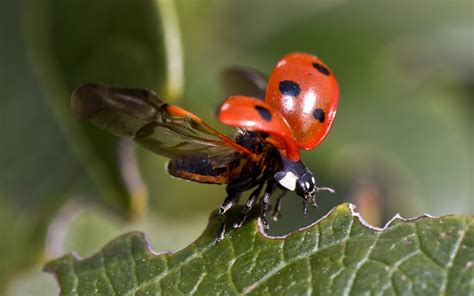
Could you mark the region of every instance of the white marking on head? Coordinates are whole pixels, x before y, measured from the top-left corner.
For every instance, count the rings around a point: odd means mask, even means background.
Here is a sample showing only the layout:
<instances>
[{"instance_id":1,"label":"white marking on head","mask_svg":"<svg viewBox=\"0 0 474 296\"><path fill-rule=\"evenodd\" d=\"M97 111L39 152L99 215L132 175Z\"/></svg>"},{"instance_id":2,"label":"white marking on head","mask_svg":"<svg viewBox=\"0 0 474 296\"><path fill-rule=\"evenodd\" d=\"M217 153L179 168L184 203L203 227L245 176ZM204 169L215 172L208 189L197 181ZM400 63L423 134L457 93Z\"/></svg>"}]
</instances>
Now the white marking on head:
<instances>
[{"instance_id":1,"label":"white marking on head","mask_svg":"<svg viewBox=\"0 0 474 296\"><path fill-rule=\"evenodd\" d=\"M287 172L284 177L280 180L279 179L279 184L285 188L291 191L294 191L296 187L296 183L298 179L298 177L292 172Z\"/></svg>"},{"instance_id":2,"label":"white marking on head","mask_svg":"<svg viewBox=\"0 0 474 296\"><path fill-rule=\"evenodd\" d=\"M305 182L305 185L308 190L310 187L310 183L309 182Z\"/></svg>"}]
</instances>

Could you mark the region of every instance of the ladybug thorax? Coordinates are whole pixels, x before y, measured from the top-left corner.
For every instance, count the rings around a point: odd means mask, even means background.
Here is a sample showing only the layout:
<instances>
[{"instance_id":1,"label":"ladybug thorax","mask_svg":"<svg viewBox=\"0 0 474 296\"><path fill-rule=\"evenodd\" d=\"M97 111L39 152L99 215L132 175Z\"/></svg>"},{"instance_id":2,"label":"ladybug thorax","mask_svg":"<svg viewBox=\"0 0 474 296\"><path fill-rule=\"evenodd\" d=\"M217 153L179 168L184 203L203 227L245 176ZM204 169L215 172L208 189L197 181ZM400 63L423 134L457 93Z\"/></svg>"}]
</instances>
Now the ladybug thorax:
<instances>
[{"instance_id":1,"label":"ladybug thorax","mask_svg":"<svg viewBox=\"0 0 474 296\"><path fill-rule=\"evenodd\" d=\"M306 54L297 53L285 56L277 65L270 76L266 93L265 101L280 112L287 121L291 128L296 142L300 148L309 150L320 144L327 134L332 124L335 114L337 106L339 92L337 82L334 76L323 62L314 56Z\"/></svg>"}]
</instances>

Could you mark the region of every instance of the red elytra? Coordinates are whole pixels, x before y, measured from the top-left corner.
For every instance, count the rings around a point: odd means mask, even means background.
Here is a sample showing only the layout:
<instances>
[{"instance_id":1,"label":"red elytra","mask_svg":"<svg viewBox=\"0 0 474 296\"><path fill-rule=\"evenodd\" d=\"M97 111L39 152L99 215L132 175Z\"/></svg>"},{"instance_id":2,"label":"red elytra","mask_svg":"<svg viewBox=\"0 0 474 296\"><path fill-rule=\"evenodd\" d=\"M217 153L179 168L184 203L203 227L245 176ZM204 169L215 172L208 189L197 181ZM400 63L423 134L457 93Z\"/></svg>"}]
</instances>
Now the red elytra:
<instances>
[{"instance_id":1,"label":"red elytra","mask_svg":"<svg viewBox=\"0 0 474 296\"><path fill-rule=\"evenodd\" d=\"M219 120L223 123L230 126L236 126L252 130L263 132L268 134L278 141L279 146L284 147L288 158L295 161L299 160L299 151L294 140L293 134L289 125L286 120L282 116L279 111L275 109L261 100L252 97L242 96L230 96L221 107L219 115Z\"/></svg>"},{"instance_id":2,"label":"red elytra","mask_svg":"<svg viewBox=\"0 0 474 296\"><path fill-rule=\"evenodd\" d=\"M334 121L339 97L339 89L336 79L325 63L315 56L304 53L290 53L281 59L270 75L266 90L265 102L255 98L240 96L233 96L228 98L221 108L218 120L227 125L269 133L277 146L286 151L286 158L296 161L300 159L298 148L308 150L313 149L321 143L327 135ZM264 108L271 114L270 119L266 118L262 112L257 112L257 108Z\"/></svg>"},{"instance_id":3,"label":"red elytra","mask_svg":"<svg viewBox=\"0 0 474 296\"><path fill-rule=\"evenodd\" d=\"M278 110L287 121L292 129L295 141L299 148L307 150L313 149L321 143L327 135L333 123L335 116L339 98L339 88L335 76L325 63L318 58L312 55L304 53L290 53L281 59L271 73L267 86L265 98L265 102Z\"/></svg>"}]
</instances>

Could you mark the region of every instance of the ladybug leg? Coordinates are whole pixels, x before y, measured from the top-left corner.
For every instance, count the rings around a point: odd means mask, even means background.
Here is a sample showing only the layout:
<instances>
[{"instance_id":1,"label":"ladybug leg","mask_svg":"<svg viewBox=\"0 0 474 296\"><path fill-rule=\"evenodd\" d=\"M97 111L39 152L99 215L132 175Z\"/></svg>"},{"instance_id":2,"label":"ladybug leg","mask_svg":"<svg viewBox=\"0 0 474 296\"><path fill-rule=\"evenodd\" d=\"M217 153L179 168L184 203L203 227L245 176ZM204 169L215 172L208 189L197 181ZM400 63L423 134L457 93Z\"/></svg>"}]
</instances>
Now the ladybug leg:
<instances>
[{"instance_id":1,"label":"ladybug leg","mask_svg":"<svg viewBox=\"0 0 474 296\"><path fill-rule=\"evenodd\" d=\"M263 182L258 185L258 186L250 195L246 202L245 208L243 209L242 213L242 217L239 221L234 223L233 227L236 229L240 228L246 220L248 215L248 214L253 207L258 197L259 196L264 184L264 182Z\"/></svg>"},{"instance_id":2,"label":"ladybug leg","mask_svg":"<svg viewBox=\"0 0 474 296\"><path fill-rule=\"evenodd\" d=\"M305 199L303 201L303 212L304 216L307 216L308 214L308 201L309 200Z\"/></svg>"},{"instance_id":3,"label":"ladybug leg","mask_svg":"<svg viewBox=\"0 0 474 296\"><path fill-rule=\"evenodd\" d=\"M266 218L266 213L268 208L268 204L272 193L274 189L274 183L273 179L271 179L267 181L267 186L266 184L265 192L261 200L261 207L260 218L262 225L265 230L268 230L269 226L268 227L268 222Z\"/></svg>"},{"instance_id":4,"label":"ladybug leg","mask_svg":"<svg viewBox=\"0 0 474 296\"><path fill-rule=\"evenodd\" d=\"M216 242L220 242L224 238L225 234L225 223L224 219L220 218L222 217L220 215L219 217L221 221L221 225L218 232L216 239Z\"/></svg>"},{"instance_id":5,"label":"ladybug leg","mask_svg":"<svg viewBox=\"0 0 474 296\"><path fill-rule=\"evenodd\" d=\"M317 209L318 207L316 201L316 197L314 194L311 199L311 203L314 208Z\"/></svg>"},{"instance_id":6,"label":"ladybug leg","mask_svg":"<svg viewBox=\"0 0 474 296\"><path fill-rule=\"evenodd\" d=\"M281 207L283 198L287 192L287 190L283 190L281 194L278 197L275 206L275 208L272 213L272 217L273 221L278 221L278 220L281 216Z\"/></svg>"},{"instance_id":7,"label":"ladybug leg","mask_svg":"<svg viewBox=\"0 0 474 296\"><path fill-rule=\"evenodd\" d=\"M216 240L218 242L222 240L224 238L225 234L225 225L226 227L225 218L225 214L232 206L235 200L239 197L240 193L234 192L228 192L228 194L223 203L219 209L218 213L218 217L221 222L221 224Z\"/></svg>"},{"instance_id":8,"label":"ladybug leg","mask_svg":"<svg viewBox=\"0 0 474 296\"><path fill-rule=\"evenodd\" d=\"M236 204L239 204L240 203L241 195L242 197L242 192L238 192L240 193L236 194L236 196L234 200L235 205Z\"/></svg>"},{"instance_id":9,"label":"ladybug leg","mask_svg":"<svg viewBox=\"0 0 474 296\"><path fill-rule=\"evenodd\" d=\"M242 193L228 193L228 194L223 203L220 207L219 209L219 213L218 213L220 217L223 217L226 212L230 209L235 202L239 203L238 202L238 200L241 194Z\"/></svg>"}]
</instances>

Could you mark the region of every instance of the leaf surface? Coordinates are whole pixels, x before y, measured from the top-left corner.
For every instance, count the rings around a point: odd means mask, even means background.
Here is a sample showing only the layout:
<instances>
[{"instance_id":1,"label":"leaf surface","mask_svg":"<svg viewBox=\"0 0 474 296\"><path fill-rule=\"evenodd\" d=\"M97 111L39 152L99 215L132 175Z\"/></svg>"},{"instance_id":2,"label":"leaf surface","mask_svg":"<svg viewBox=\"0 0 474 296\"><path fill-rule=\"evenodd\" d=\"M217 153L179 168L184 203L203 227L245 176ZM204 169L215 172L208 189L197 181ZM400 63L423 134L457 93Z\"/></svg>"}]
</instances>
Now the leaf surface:
<instances>
[{"instance_id":1,"label":"leaf surface","mask_svg":"<svg viewBox=\"0 0 474 296\"><path fill-rule=\"evenodd\" d=\"M189 246L175 253L154 254L143 233L134 232L126 234L114 240L93 256L83 259L71 254L50 262L44 269L55 274L63 295L88 295L96 293L103 295L170 295L189 294L208 295L220 293L227 294L245 294L298 295L305 294L328 295L344 295L365 293L391 295L399 294L438 295L467 295L472 287L472 275L474 263L474 221L472 217L460 216L446 216L439 218L424 216L409 220L396 217L383 229L372 228L363 221L350 204L342 204L316 223L285 237L269 237L261 233L257 219L252 219L239 230L229 232L223 241L215 244L215 237L220 223L214 214L202 236ZM230 216L230 221L238 218L238 211L234 210Z\"/></svg>"}]
</instances>

